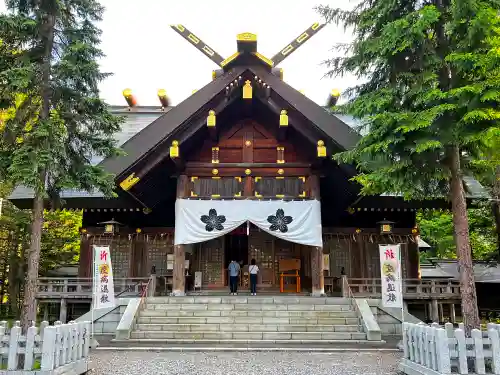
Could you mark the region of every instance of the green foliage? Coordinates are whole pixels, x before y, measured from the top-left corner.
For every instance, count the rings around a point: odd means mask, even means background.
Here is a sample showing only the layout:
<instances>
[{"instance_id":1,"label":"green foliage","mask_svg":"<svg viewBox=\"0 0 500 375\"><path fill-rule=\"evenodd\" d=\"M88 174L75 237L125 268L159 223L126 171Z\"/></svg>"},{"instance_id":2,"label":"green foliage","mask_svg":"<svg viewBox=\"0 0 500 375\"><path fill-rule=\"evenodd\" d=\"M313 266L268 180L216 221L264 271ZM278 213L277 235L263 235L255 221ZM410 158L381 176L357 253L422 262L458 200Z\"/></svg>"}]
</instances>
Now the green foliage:
<instances>
[{"instance_id":1,"label":"green foliage","mask_svg":"<svg viewBox=\"0 0 500 375\"><path fill-rule=\"evenodd\" d=\"M11 192L12 187L7 184L0 183L0 195L3 199L0 220L0 316L4 318L8 317L18 320L26 266L26 256L30 238L30 229L32 218L31 211L18 209L5 199ZM45 211L45 219L42 235L40 265L39 272L41 276L49 276L49 271L65 265L76 265L79 259L80 245L80 235L78 230L81 226L82 211Z\"/></svg>"},{"instance_id":2,"label":"green foliage","mask_svg":"<svg viewBox=\"0 0 500 375\"><path fill-rule=\"evenodd\" d=\"M65 265L74 265L78 264L80 251L80 236L79 229L82 223L82 211L57 210L58 211L46 211L44 215L44 226L42 238L41 252L40 273L45 275L47 271Z\"/></svg>"},{"instance_id":3,"label":"green foliage","mask_svg":"<svg viewBox=\"0 0 500 375\"><path fill-rule=\"evenodd\" d=\"M500 19L497 15L499 4L497 0L454 0L408 1L375 0L361 3L352 11L319 7L319 11L329 20L354 28L355 38L353 44L336 46L342 51L342 55L327 61L332 76L354 74L362 82L346 92L350 99L347 104L336 109L361 119L368 132L354 149L336 156L337 160L356 163L362 173L356 178L363 186L363 194L374 194L386 192L402 193L408 198L425 198L448 195L450 174L449 159L452 147L459 147L462 152L462 166L467 170L471 162L479 160L487 145L489 135L498 132L500 93Z\"/></svg>"},{"instance_id":4,"label":"green foliage","mask_svg":"<svg viewBox=\"0 0 500 375\"><path fill-rule=\"evenodd\" d=\"M452 214L448 211L422 211L417 214L417 222L419 226L422 238L432 246L432 250L421 253L421 258L426 259L430 257L444 259L456 259L456 254ZM486 206L479 208L469 209L468 211L470 234L470 239L472 254L475 260L490 260L498 258L495 229L495 225L492 216L492 211L490 206Z\"/></svg>"},{"instance_id":5,"label":"green foliage","mask_svg":"<svg viewBox=\"0 0 500 375\"><path fill-rule=\"evenodd\" d=\"M4 45L2 57L9 56L9 62L0 73L0 90L3 94L3 108L15 109L14 113L5 120L3 135L0 139L0 173L4 179L30 187L56 201L61 189L76 188L91 191L97 189L111 196L114 185L113 178L100 168L91 164L94 157L106 157L118 154L113 135L119 130L122 119L111 114L107 105L99 98L98 83L109 75L100 72L97 60L104 55L98 48L100 32L93 24L101 19L103 8L94 0L31 2L11 0L6 3L10 13L0 16L0 32ZM48 116L43 114L48 108Z\"/></svg>"}]
</instances>

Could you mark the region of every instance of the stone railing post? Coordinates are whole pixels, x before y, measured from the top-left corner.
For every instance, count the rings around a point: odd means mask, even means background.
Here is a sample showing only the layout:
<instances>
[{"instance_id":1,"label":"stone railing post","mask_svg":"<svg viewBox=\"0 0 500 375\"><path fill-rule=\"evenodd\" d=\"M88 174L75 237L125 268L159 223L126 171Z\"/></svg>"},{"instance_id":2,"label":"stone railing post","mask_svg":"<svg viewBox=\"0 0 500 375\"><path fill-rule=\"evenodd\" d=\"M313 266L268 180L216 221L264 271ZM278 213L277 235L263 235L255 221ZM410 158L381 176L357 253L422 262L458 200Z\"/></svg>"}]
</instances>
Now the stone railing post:
<instances>
[{"instance_id":1,"label":"stone railing post","mask_svg":"<svg viewBox=\"0 0 500 375\"><path fill-rule=\"evenodd\" d=\"M346 275L342 275L341 278L341 293L342 297L347 298L349 297L349 286L348 282L347 277Z\"/></svg>"},{"instance_id":2,"label":"stone railing post","mask_svg":"<svg viewBox=\"0 0 500 375\"><path fill-rule=\"evenodd\" d=\"M155 295L157 284L157 278L154 274L150 276L149 284L147 292L147 296L150 297L154 297Z\"/></svg>"},{"instance_id":3,"label":"stone railing post","mask_svg":"<svg viewBox=\"0 0 500 375\"><path fill-rule=\"evenodd\" d=\"M436 346L437 356L438 372L441 374L451 374L451 366L450 353L448 339L447 334L445 330L441 328L436 328Z\"/></svg>"}]
</instances>

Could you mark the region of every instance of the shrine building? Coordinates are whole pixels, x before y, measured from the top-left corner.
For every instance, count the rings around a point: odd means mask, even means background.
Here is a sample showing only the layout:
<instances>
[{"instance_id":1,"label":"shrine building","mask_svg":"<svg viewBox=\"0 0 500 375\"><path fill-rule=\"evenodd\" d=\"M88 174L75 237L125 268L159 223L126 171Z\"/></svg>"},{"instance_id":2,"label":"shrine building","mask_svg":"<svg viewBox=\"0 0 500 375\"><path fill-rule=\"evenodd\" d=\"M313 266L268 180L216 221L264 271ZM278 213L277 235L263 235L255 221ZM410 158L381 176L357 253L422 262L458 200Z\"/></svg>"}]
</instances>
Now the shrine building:
<instances>
[{"instance_id":1,"label":"shrine building","mask_svg":"<svg viewBox=\"0 0 500 375\"><path fill-rule=\"evenodd\" d=\"M246 288L245 268L254 258L260 268L257 290L267 293L309 293L315 296L340 292L339 280L343 276L368 284L380 278L379 244L402 244L402 279L419 280L418 229L416 225L416 210L425 207L442 207L447 203L439 200L422 202L408 201L397 195L360 196L360 186L351 180L357 173L355 167L333 161L332 155L353 148L361 138L352 119L329 111L341 93L333 90L323 108L286 83L279 65L324 26L316 23L270 59L259 53L256 34L246 33L237 35L237 51L227 59L222 57L182 25L171 27L220 67L212 72L212 81L176 106L171 106L165 90L158 90L159 106L138 106L133 91L128 89L123 92L127 105L111 107L114 113L124 116L126 120L116 137L126 155L94 162L116 177L116 198L106 198L100 192L63 191L64 208L83 209L83 225L81 229L81 250L78 276L83 279L92 276L92 245L110 245L114 279L157 277L156 295L191 294L195 285L203 291L228 291L227 266L234 259L242 264L241 288ZM33 194L28 188L18 187L9 199L20 208L31 208Z\"/></svg>"}]
</instances>

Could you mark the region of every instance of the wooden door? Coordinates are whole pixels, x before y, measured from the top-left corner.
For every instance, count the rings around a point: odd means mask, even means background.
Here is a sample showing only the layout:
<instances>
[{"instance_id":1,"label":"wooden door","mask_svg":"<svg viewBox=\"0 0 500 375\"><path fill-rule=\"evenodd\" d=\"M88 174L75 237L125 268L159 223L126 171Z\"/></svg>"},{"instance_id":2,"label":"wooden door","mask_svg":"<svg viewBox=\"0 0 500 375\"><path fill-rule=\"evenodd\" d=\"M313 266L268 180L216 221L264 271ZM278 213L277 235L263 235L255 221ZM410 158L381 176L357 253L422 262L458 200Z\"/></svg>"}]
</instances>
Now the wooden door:
<instances>
[{"instance_id":1,"label":"wooden door","mask_svg":"<svg viewBox=\"0 0 500 375\"><path fill-rule=\"evenodd\" d=\"M292 242L291 242L276 238L275 241L274 261L275 273L275 281L276 285L279 285L279 264L280 260L285 260L292 259L300 257L300 253L297 255L296 248ZM297 283L291 278L284 278L285 285ZM301 264L301 269L303 266Z\"/></svg>"},{"instance_id":2,"label":"wooden door","mask_svg":"<svg viewBox=\"0 0 500 375\"><path fill-rule=\"evenodd\" d=\"M276 281L274 263L274 251L273 247L274 243L274 238L270 235L264 232L258 231L251 231L248 241L249 245L249 261L254 258L260 270L258 280L258 287L272 287L276 285Z\"/></svg>"},{"instance_id":3,"label":"wooden door","mask_svg":"<svg viewBox=\"0 0 500 375\"><path fill-rule=\"evenodd\" d=\"M220 237L215 239L201 243L198 250L198 270L202 272L202 286L208 288L219 288L224 286L224 237Z\"/></svg>"}]
</instances>

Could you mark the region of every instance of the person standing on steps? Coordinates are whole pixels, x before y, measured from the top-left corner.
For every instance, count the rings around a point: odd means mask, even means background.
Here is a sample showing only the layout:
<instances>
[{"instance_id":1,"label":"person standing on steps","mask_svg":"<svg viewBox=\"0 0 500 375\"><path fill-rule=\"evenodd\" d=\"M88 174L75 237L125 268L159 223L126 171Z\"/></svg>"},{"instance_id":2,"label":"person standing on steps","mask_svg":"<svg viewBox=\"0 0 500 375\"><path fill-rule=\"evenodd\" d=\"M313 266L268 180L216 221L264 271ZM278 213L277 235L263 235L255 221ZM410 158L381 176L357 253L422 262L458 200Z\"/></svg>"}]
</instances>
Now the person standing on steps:
<instances>
[{"instance_id":1,"label":"person standing on steps","mask_svg":"<svg viewBox=\"0 0 500 375\"><path fill-rule=\"evenodd\" d=\"M256 296L257 280L257 276L259 271L259 267L256 265L256 261L257 260L253 259L251 261L251 265L249 266L250 282L251 291L251 295Z\"/></svg>"},{"instance_id":2,"label":"person standing on steps","mask_svg":"<svg viewBox=\"0 0 500 375\"><path fill-rule=\"evenodd\" d=\"M228 267L229 276L230 288L230 294L233 295L237 295L238 278L239 278L240 267L239 263L234 260L232 260Z\"/></svg>"}]
</instances>

